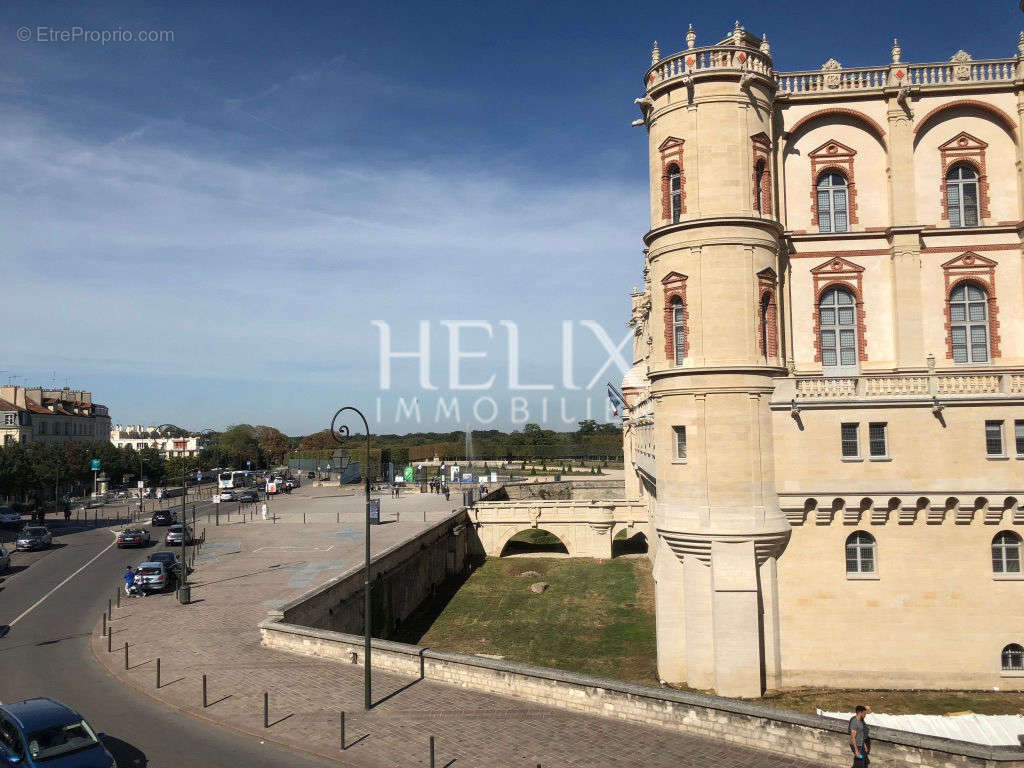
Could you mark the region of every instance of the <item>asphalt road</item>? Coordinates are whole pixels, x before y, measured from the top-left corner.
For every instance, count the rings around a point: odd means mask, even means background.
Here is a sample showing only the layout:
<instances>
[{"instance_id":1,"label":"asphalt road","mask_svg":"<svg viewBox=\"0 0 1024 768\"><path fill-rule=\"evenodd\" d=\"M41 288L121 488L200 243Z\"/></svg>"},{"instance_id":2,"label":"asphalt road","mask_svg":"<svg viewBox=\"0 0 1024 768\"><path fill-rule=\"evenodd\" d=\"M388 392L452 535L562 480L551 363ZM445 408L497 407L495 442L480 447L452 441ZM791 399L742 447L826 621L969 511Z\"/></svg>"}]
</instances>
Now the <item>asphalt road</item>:
<instances>
[{"instance_id":1,"label":"asphalt road","mask_svg":"<svg viewBox=\"0 0 1024 768\"><path fill-rule=\"evenodd\" d=\"M81 712L96 730L105 733L104 741L121 768L186 766L318 768L334 764L229 731L170 709L109 677L92 658L89 639L127 563L138 564L150 550L116 549L111 527L92 529L75 529L55 537L53 548L39 553L14 553L11 570L0 575L0 625L7 631L0 641L0 701L13 701L36 696L50 696ZM30 606L95 557L93 562L34 607ZM62 533L62 523L50 522L54 534ZM153 539L162 538L163 529L156 529ZM28 609L27 613L7 630L7 626Z\"/></svg>"}]
</instances>

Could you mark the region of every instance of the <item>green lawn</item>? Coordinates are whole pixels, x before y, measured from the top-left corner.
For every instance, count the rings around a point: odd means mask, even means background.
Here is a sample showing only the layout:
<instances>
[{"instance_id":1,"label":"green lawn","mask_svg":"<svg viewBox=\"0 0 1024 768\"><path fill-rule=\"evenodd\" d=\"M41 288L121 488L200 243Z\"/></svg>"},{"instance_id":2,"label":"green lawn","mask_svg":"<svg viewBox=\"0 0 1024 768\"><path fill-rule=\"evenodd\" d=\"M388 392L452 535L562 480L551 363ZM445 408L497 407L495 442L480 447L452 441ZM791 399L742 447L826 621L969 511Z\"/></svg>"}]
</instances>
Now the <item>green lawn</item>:
<instances>
[{"instance_id":1,"label":"green lawn","mask_svg":"<svg viewBox=\"0 0 1024 768\"><path fill-rule=\"evenodd\" d=\"M519 557L507 559L490 558L468 578L417 642L422 645L462 653L499 655L509 660L643 683L656 683L653 583L647 558L604 560ZM530 584L542 581L551 585L541 595L530 592ZM524 571L537 571L541 576L520 577Z\"/></svg>"},{"instance_id":2,"label":"green lawn","mask_svg":"<svg viewBox=\"0 0 1024 768\"><path fill-rule=\"evenodd\" d=\"M457 590L440 596L439 602L406 622L394 639L455 652L500 656L509 660L645 684L657 684L653 583L647 558L617 558L605 562L585 558L489 558ZM768 694L757 701L766 705L797 711L851 711L856 704L869 704L876 712L935 714L969 711L981 714L1024 714L1024 693L981 691L894 691L803 688ZM544 547L558 542L544 530L529 530L516 538ZM541 595L530 592L530 584L541 581L551 584ZM540 576L519 576L526 571L536 571Z\"/></svg>"}]
</instances>

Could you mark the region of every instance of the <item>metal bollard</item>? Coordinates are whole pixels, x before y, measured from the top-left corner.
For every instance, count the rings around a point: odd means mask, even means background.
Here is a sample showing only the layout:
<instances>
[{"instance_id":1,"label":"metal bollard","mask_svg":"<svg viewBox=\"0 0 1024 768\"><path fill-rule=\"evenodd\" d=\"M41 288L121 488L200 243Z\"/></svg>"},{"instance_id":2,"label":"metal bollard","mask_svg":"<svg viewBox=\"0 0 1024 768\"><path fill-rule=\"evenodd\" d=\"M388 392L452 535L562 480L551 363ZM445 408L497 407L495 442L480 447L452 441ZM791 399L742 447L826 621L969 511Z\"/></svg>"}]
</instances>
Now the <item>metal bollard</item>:
<instances>
[{"instance_id":1,"label":"metal bollard","mask_svg":"<svg viewBox=\"0 0 1024 768\"><path fill-rule=\"evenodd\" d=\"M339 523L340 525L340 512L336 512L336 523Z\"/></svg>"},{"instance_id":2,"label":"metal bollard","mask_svg":"<svg viewBox=\"0 0 1024 768\"><path fill-rule=\"evenodd\" d=\"M119 589L115 589L116 605L116 607L120 607L120 597L122 589L118 588Z\"/></svg>"},{"instance_id":3,"label":"metal bollard","mask_svg":"<svg viewBox=\"0 0 1024 768\"><path fill-rule=\"evenodd\" d=\"M107 614L111 619L112 621L112 602L109 598L108 601L108 610Z\"/></svg>"},{"instance_id":4,"label":"metal bollard","mask_svg":"<svg viewBox=\"0 0 1024 768\"><path fill-rule=\"evenodd\" d=\"M202 678L202 702L203 708L207 708L207 675L203 673Z\"/></svg>"},{"instance_id":5,"label":"metal bollard","mask_svg":"<svg viewBox=\"0 0 1024 768\"><path fill-rule=\"evenodd\" d=\"M342 751L346 750L345 725L345 713L343 710L340 714L340 746Z\"/></svg>"},{"instance_id":6,"label":"metal bollard","mask_svg":"<svg viewBox=\"0 0 1024 768\"><path fill-rule=\"evenodd\" d=\"M429 740L429 764L430 768L435 768L435 737L430 735Z\"/></svg>"},{"instance_id":7,"label":"metal bollard","mask_svg":"<svg viewBox=\"0 0 1024 768\"><path fill-rule=\"evenodd\" d=\"M307 513L303 512L303 524L307 523L306 522L306 514Z\"/></svg>"},{"instance_id":8,"label":"metal bollard","mask_svg":"<svg viewBox=\"0 0 1024 768\"><path fill-rule=\"evenodd\" d=\"M264 728L269 728L269 696L268 692L264 692L264 708L263 712L264 716Z\"/></svg>"},{"instance_id":9,"label":"metal bollard","mask_svg":"<svg viewBox=\"0 0 1024 768\"><path fill-rule=\"evenodd\" d=\"M158 690L161 686L161 659L157 656L156 663L156 687Z\"/></svg>"},{"instance_id":10,"label":"metal bollard","mask_svg":"<svg viewBox=\"0 0 1024 768\"><path fill-rule=\"evenodd\" d=\"M124 649L124 662L125 670L129 669L128 645L128 643L126 640L123 647Z\"/></svg>"},{"instance_id":11,"label":"metal bollard","mask_svg":"<svg viewBox=\"0 0 1024 768\"><path fill-rule=\"evenodd\" d=\"M107 617L106 613L103 614L102 629L102 635L104 636L108 635L107 624Z\"/></svg>"}]
</instances>

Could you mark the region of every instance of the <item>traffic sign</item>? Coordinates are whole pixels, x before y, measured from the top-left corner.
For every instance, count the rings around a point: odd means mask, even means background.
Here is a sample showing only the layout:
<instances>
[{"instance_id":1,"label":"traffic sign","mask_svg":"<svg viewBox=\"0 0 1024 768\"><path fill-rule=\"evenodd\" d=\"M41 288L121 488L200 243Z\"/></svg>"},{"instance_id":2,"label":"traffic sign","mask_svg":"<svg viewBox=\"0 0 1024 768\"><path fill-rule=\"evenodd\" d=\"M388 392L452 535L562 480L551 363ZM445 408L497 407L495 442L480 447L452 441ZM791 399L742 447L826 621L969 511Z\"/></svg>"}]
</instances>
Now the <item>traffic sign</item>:
<instances>
[{"instance_id":1,"label":"traffic sign","mask_svg":"<svg viewBox=\"0 0 1024 768\"><path fill-rule=\"evenodd\" d=\"M92 459L91 463L91 467L92 471L99 471L100 469L101 463L100 459Z\"/></svg>"}]
</instances>

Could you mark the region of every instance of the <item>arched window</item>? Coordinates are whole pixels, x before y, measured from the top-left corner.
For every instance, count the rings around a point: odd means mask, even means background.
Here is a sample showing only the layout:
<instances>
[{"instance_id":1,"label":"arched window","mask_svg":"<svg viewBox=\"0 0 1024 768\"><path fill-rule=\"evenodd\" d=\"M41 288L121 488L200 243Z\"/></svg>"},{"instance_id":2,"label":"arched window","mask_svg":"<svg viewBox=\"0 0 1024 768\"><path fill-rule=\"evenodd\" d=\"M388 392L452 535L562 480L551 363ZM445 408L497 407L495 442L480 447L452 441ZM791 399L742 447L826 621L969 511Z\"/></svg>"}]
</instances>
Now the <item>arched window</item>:
<instances>
[{"instance_id":1,"label":"arched window","mask_svg":"<svg viewBox=\"0 0 1024 768\"><path fill-rule=\"evenodd\" d=\"M826 171L819 176L817 186L817 207L819 231L823 233L844 232L848 231L847 180L841 173L834 171Z\"/></svg>"},{"instance_id":2,"label":"arched window","mask_svg":"<svg viewBox=\"0 0 1024 768\"><path fill-rule=\"evenodd\" d=\"M848 290L836 287L828 290L822 295L819 305L820 347L823 367L834 372L851 372L855 371L858 362L856 305L853 294Z\"/></svg>"},{"instance_id":3,"label":"arched window","mask_svg":"<svg viewBox=\"0 0 1024 768\"><path fill-rule=\"evenodd\" d=\"M846 571L848 575L871 574L876 573L876 542L873 536L863 531L856 531L846 539Z\"/></svg>"},{"instance_id":4,"label":"arched window","mask_svg":"<svg viewBox=\"0 0 1024 768\"><path fill-rule=\"evenodd\" d=\"M984 289L974 283L962 283L951 292L949 302L953 362L962 363L989 363L989 339L987 295Z\"/></svg>"},{"instance_id":5,"label":"arched window","mask_svg":"<svg viewBox=\"0 0 1024 768\"><path fill-rule=\"evenodd\" d=\"M1019 644L1008 644L1003 648L1001 656L1001 666L1003 671L1021 672L1024 671L1024 648Z\"/></svg>"},{"instance_id":6,"label":"arched window","mask_svg":"<svg viewBox=\"0 0 1024 768\"><path fill-rule=\"evenodd\" d=\"M766 292L762 295L759 309L760 335L760 352L762 357L766 360L768 359L770 350L769 335L773 330L773 325L771 315L771 294Z\"/></svg>"},{"instance_id":7,"label":"arched window","mask_svg":"<svg viewBox=\"0 0 1024 768\"><path fill-rule=\"evenodd\" d=\"M670 303L672 327L673 359L674 365L681 365L685 354L685 338L684 307L680 297L674 297Z\"/></svg>"},{"instance_id":8,"label":"arched window","mask_svg":"<svg viewBox=\"0 0 1024 768\"><path fill-rule=\"evenodd\" d=\"M946 198L949 222L951 227L974 227L979 225L978 209L979 195L978 175L976 170L971 166L965 163L959 163L952 166L949 170L946 177Z\"/></svg>"},{"instance_id":9,"label":"arched window","mask_svg":"<svg viewBox=\"0 0 1024 768\"><path fill-rule=\"evenodd\" d=\"M1011 531L1003 531L995 535L992 541L992 560L993 572L997 574L1021 574L1021 536Z\"/></svg>"},{"instance_id":10,"label":"arched window","mask_svg":"<svg viewBox=\"0 0 1024 768\"><path fill-rule=\"evenodd\" d=\"M763 186L766 169L765 161L763 159L758 161L755 167L754 192L754 205L755 211L759 214L768 213L764 209Z\"/></svg>"},{"instance_id":11,"label":"arched window","mask_svg":"<svg viewBox=\"0 0 1024 768\"><path fill-rule=\"evenodd\" d=\"M681 186L681 175L679 167L674 164L669 166L668 171L670 200L672 221L674 223L678 223L680 219L682 209Z\"/></svg>"}]
</instances>

